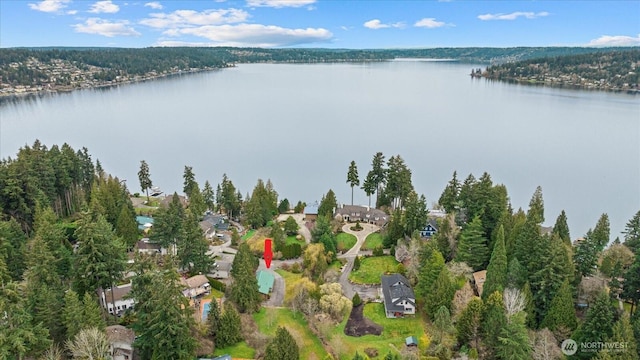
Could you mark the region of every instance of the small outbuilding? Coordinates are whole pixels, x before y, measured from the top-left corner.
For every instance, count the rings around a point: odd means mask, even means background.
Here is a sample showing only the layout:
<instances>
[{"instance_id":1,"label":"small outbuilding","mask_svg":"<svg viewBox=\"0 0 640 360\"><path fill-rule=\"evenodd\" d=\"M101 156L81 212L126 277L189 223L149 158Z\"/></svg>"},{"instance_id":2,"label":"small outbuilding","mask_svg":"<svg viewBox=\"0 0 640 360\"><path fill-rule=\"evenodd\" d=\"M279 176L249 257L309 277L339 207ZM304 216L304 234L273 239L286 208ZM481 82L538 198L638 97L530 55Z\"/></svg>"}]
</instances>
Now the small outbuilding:
<instances>
[{"instance_id":1,"label":"small outbuilding","mask_svg":"<svg viewBox=\"0 0 640 360\"><path fill-rule=\"evenodd\" d=\"M260 294L269 295L274 286L275 278L273 273L266 271L260 270L257 274L257 278L259 290Z\"/></svg>"},{"instance_id":2,"label":"small outbuilding","mask_svg":"<svg viewBox=\"0 0 640 360\"><path fill-rule=\"evenodd\" d=\"M410 336L405 339L405 345L408 347L417 347L418 345L418 341L417 337L413 336Z\"/></svg>"}]
</instances>

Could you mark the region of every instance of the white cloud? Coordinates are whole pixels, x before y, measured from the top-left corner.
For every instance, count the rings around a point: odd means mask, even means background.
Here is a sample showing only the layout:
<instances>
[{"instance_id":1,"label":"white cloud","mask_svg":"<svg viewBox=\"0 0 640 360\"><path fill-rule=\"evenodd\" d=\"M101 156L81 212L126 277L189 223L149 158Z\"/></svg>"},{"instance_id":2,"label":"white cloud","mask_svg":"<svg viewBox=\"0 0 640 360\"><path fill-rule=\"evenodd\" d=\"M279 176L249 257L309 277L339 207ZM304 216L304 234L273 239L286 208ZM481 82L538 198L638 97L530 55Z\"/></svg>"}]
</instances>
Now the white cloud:
<instances>
[{"instance_id":1,"label":"white cloud","mask_svg":"<svg viewBox=\"0 0 640 360\"><path fill-rule=\"evenodd\" d=\"M133 28L134 27L129 26L129 21L125 20L117 21L110 21L98 18L88 18L84 24L78 24L72 25L76 32L82 33L102 35L107 37L122 36L137 36L142 35Z\"/></svg>"},{"instance_id":2,"label":"white cloud","mask_svg":"<svg viewBox=\"0 0 640 360\"><path fill-rule=\"evenodd\" d=\"M232 8L230 9L206 10L199 12L192 10L178 10L171 13L153 13L149 15L150 17L140 21L140 24L155 28L172 28L194 26L227 24L242 22L248 19L249 15L246 11Z\"/></svg>"},{"instance_id":3,"label":"white cloud","mask_svg":"<svg viewBox=\"0 0 640 360\"><path fill-rule=\"evenodd\" d=\"M29 3L28 6L33 10L39 11L43 12L54 13L59 11L67 6L66 4L70 2L70 0L45 0L35 3Z\"/></svg>"},{"instance_id":4,"label":"white cloud","mask_svg":"<svg viewBox=\"0 0 640 360\"><path fill-rule=\"evenodd\" d=\"M192 35L213 41L215 46L247 46L270 47L288 46L329 41L333 35L330 31L320 28L293 29L276 26L270 26L258 24L238 24L236 25L221 25L217 26L209 25L197 27L179 28L168 29L163 34L170 36ZM171 42L164 41L161 43L166 45Z\"/></svg>"},{"instance_id":5,"label":"white cloud","mask_svg":"<svg viewBox=\"0 0 640 360\"><path fill-rule=\"evenodd\" d=\"M92 5L89 11L91 13L117 13L120 9L118 5L114 4L113 4L111 0L104 0L102 1L98 1Z\"/></svg>"},{"instance_id":6,"label":"white cloud","mask_svg":"<svg viewBox=\"0 0 640 360\"><path fill-rule=\"evenodd\" d=\"M403 28L406 26L404 22L388 23L390 24L383 23L378 19L373 19L364 23L363 26L370 29L378 29L394 27L395 28Z\"/></svg>"},{"instance_id":7,"label":"white cloud","mask_svg":"<svg viewBox=\"0 0 640 360\"><path fill-rule=\"evenodd\" d=\"M548 16L550 14L547 12L537 12L539 13L531 12L515 12L507 14L502 13L490 14L483 14L478 16L478 19L485 21L494 20L515 20L520 17L523 17L529 19L535 19L535 18Z\"/></svg>"},{"instance_id":8,"label":"white cloud","mask_svg":"<svg viewBox=\"0 0 640 360\"><path fill-rule=\"evenodd\" d=\"M78 11L76 10L69 10L65 13L69 15L74 15L78 13Z\"/></svg>"},{"instance_id":9,"label":"white cloud","mask_svg":"<svg viewBox=\"0 0 640 360\"><path fill-rule=\"evenodd\" d=\"M291 7L301 7L312 4L316 2L316 0L247 0L247 6L252 7L272 7L276 8Z\"/></svg>"},{"instance_id":10,"label":"white cloud","mask_svg":"<svg viewBox=\"0 0 640 360\"><path fill-rule=\"evenodd\" d=\"M614 36L604 35L590 41L587 46L603 47L618 46L640 46L640 33L637 37L627 36L622 35Z\"/></svg>"},{"instance_id":11,"label":"white cloud","mask_svg":"<svg viewBox=\"0 0 640 360\"><path fill-rule=\"evenodd\" d=\"M163 7L158 1L152 1L154 2L149 2L144 4L145 7L149 7L155 10L159 10L164 8Z\"/></svg>"},{"instance_id":12,"label":"white cloud","mask_svg":"<svg viewBox=\"0 0 640 360\"><path fill-rule=\"evenodd\" d=\"M423 18L415 23L414 25L415 27L436 28L442 27L448 25L444 22L438 21L437 22L435 18Z\"/></svg>"}]
</instances>

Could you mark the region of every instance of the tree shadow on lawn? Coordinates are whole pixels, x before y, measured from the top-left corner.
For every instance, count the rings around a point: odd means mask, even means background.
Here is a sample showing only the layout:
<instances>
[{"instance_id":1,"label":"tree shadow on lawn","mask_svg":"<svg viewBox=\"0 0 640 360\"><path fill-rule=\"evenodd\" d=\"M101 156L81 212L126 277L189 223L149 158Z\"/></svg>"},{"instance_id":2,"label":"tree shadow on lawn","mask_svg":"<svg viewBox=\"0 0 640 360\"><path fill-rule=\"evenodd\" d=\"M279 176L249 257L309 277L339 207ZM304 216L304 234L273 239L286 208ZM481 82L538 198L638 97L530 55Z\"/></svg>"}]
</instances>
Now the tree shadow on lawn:
<instances>
[{"instance_id":1,"label":"tree shadow on lawn","mask_svg":"<svg viewBox=\"0 0 640 360\"><path fill-rule=\"evenodd\" d=\"M380 325L367 318L365 318L363 314L364 304L360 304L360 305L353 307L348 320L345 326L344 333L349 336L358 337L369 334L374 335L381 335L384 328Z\"/></svg>"}]
</instances>

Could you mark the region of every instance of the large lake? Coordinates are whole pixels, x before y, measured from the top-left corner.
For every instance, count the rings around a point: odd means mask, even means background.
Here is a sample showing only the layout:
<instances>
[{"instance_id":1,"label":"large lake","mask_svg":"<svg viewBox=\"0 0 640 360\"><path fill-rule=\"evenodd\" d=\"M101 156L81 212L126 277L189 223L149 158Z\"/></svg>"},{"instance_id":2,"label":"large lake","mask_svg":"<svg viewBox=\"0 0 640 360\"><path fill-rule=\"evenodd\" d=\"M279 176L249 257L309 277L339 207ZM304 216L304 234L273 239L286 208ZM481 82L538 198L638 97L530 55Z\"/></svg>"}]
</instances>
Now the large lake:
<instances>
[{"instance_id":1,"label":"large lake","mask_svg":"<svg viewBox=\"0 0 640 360\"><path fill-rule=\"evenodd\" d=\"M543 188L547 224L552 226L561 209L566 209L573 239L583 235L605 211L611 217L612 239L619 235L625 224L640 208L640 97L624 94L522 86L469 78L472 65L427 61L393 61L384 63L296 65L282 64L242 64L235 68L176 77L106 89L90 90L3 103L0 107L0 158L13 157L20 147L39 139L48 146L67 142L76 149L85 146L107 171L125 180L131 192L140 191L137 175L141 159L149 162L153 183L168 192L181 191L184 165L192 166L201 186L208 180L215 186L225 172L244 195L251 192L258 178L271 179L281 198L286 197L292 202L317 200L332 187L341 203L350 203L350 187L345 183L349 161L356 160L361 180L369 170L372 157L379 150L389 157L400 153L412 171L415 188L431 202L436 201L455 169L463 180L470 172L478 177L487 170L495 182L506 184L513 206L526 208L537 185ZM365 193L356 188L355 203L367 204Z\"/></svg>"}]
</instances>

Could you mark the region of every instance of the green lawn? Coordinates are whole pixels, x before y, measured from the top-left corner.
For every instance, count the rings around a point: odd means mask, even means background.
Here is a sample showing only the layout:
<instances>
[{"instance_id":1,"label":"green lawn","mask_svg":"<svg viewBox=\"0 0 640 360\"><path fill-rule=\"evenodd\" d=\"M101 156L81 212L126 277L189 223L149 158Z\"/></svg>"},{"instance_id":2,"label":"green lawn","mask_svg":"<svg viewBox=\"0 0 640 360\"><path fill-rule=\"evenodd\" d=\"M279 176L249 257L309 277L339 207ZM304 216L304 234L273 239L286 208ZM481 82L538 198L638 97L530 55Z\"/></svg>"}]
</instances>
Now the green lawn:
<instances>
[{"instance_id":1,"label":"green lawn","mask_svg":"<svg viewBox=\"0 0 640 360\"><path fill-rule=\"evenodd\" d=\"M363 245L361 248L363 250L372 250L376 247L378 246L382 246L383 242L382 234L378 233L372 233L367 236Z\"/></svg>"},{"instance_id":2,"label":"green lawn","mask_svg":"<svg viewBox=\"0 0 640 360\"><path fill-rule=\"evenodd\" d=\"M233 359L234 358L251 359L255 358L255 349L249 347L245 341L243 341L235 345L224 348L216 348L214 352L214 356L219 356L227 354L231 355Z\"/></svg>"},{"instance_id":3,"label":"green lawn","mask_svg":"<svg viewBox=\"0 0 640 360\"><path fill-rule=\"evenodd\" d=\"M286 241L286 243L287 245L292 244L298 244L302 246L306 245L305 244L305 241L303 237L301 240L297 240L296 237L296 235L291 235L293 236L287 236Z\"/></svg>"},{"instance_id":4,"label":"green lawn","mask_svg":"<svg viewBox=\"0 0 640 360\"><path fill-rule=\"evenodd\" d=\"M256 231L255 229L252 229L248 231L240 238L245 241L249 239L254 235Z\"/></svg>"},{"instance_id":5,"label":"green lawn","mask_svg":"<svg viewBox=\"0 0 640 360\"><path fill-rule=\"evenodd\" d=\"M415 335L418 339L420 349L422 354L426 350L429 344L429 339L425 332L423 323L419 316L394 319L386 319L384 311L384 305L381 303L370 303L365 305L364 312L364 316L370 319L376 323L383 326L383 331L380 336L372 335L367 335L359 337L352 337L344 334L344 330L348 316L344 320L341 324L334 329L331 334L330 344L339 348L340 355L340 359L345 360L351 360L356 351L363 355L365 348L374 348L378 350L379 358L383 358L388 352L397 353L403 348L406 337Z\"/></svg>"},{"instance_id":6,"label":"green lawn","mask_svg":"<svg viewBox=\"0 0 640 360\"><path fill-rule=\"evenodd\" d=\"M340 251L346 251L353 247L356 243L357 239L354 235L346 233L339 233L337 236L337 250Z\"/></svg>"},{"instance_id":7,"label":"green lawn","mask_svg":"<svg viewBox=\"0 0 640 360\"><path fill-rule=\"evenodd\" d=\"M395 273L398 263L393 256L381 256L377 257L370 257L362 258L360 269L356 271L352 271L349 276L349 280L355 283L362 284L380 284L380 276L386 273Z\"/></svg>"},{"instance_id":8,"label":"green lawn","mask_svg":"<svg viewBox=\"0 0 640 360\"><path fill-rule=\"evenodd\" d=\"M293 290L298 282L302 279L302 274L295 274L281 269L277 269L276 272L282 276L284 280L285 284L285 303L289 302L293 296Z\"/></svg>"},{"instance_id":9,"label":"green lawn","mask_svg":"<svg viewBox=\"0 0 640 360\"><path fill-rule=\"evenodd\" d=\"M296 341L300 349L300 359L316 359L320 360L325 358L327 354L320 341L311 331L305 317L300 313L295 313L291 310L287 308L263 308L253 316L261 333L271 336L275 336L276 331L279 326L285 327L290 333Z\"/></svg>"}]
</instances>

